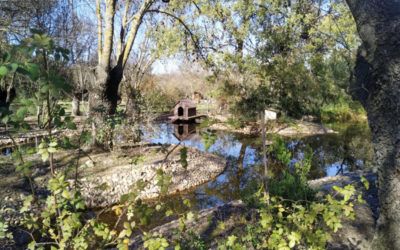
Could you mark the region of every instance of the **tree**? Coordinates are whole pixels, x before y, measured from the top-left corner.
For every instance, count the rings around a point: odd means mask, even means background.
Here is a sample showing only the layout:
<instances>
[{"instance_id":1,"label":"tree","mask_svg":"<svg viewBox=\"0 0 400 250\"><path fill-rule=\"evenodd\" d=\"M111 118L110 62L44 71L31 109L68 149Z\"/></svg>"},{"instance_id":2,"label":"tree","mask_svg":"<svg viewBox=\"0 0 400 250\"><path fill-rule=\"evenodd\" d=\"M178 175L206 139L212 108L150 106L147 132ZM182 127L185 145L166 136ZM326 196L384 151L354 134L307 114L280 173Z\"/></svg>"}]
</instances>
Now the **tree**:
<instances>
[{"instance_id":1,"label":"tree","mask_svg":"<svg viewBox=\"0 0 400 250\"><path fill-rule=\"evenodd\" d=\"M356 22L362 44L359 49L356 64L354 71L355 79L351 87L353 95L361 101L367 112L369 124L372 134L373 145L375 154L375 163L378 169L378 177L380 208L380 214L377 224L377 230L372 249L400 249L400 139L400 52L399 48L400 42L400 0L371 0L367 1L359 0L347 0L348 4Z\"/></svg>"},{"instance_id":2,"label":"tree","mask_svg":"<svg viewBox=\"0 0 400 250\"><path fill-rule=\"evenodd\" d=\"M213 3L209 18L215 27L222 27L223 32L216 32L220 37L215 38L211 45L219 50L212 54L215 63L220 69L217 79L221 82L224 99L229 97L228 101L232 111L243 117L250 119L256 119L260 111L268 107L273 107L293 117L300 117L308 114L319 116L322 108L326 105L343 101L351 102L349 95L345 93L359 42L354 21L345 3L338 1L314 1L240 0L233 1L210 1Z\"/></svg>"},{"instance_id":3,"label":"tree","mask_svg":"<svg viewBox=\"0 0 400 250\"><path fill-rule=\"evenodd\" d=\"M133 3L127 0L125 4L119 4L117 0L104 0L104 7L101 0L96 0L96 12L98 23L97 27L98 31L98 65L96 71L96 83L94 87L90 101L90 111L94 114L105 113L109 115L114 115L119 100L118 89L122 79L124 70L126 66L134 44L137 39L138 32L146 13L157 11L149 9L159 1L153 0L146 0ZM114 38L116 22L115 18L120 11L122 16L120 23L120 27L118 40ZM115 54L115 64L112 55L113 55L114 45L116 45Z\"/></svg>"},{"instance_id":4,"label":"tree","mask_svg":"<svg viewBox=\"0 0 400 250\"><path fill-rule=\"evenodd\" d=\"M68 72L70 73L69 78L73 82L72 103L72 115L77 116L82 115L80 108L80 101L87 98L86 97L88 94L88 89L91 84L95 81L94 77L93 66L89 63L83 64L85 63L80 63L73 66L74 67L70 67Z\"/></svg>"},{"instance_id":5,"label":"tree","mask_svg":"<svg viewBox=\"0 0 400 250\"><path fill-rule=\"evenodd\" d=\"M27 1L4 1L0 2L0 15L2 20L0 22L0 50L6 51L11 49L12 44L17 44L29 37L36 32L45 33L52 37L55 42L61 46L68 49L70 53L68 56L72 64L81 64L86 65L91 62L93 52L91 49L96 43L96 33L92 31L92 26L89 18L78 16L76 0L53 0L49 1L33 0ZM8 100L5 104L9 105L14 98L9 97L29 98L33 95L39 85L34 81L21 81L21 76L17 74L14 76L9 76L7 82L3 78L0 84L1 95ZM79 113L79 103L83 85L80 78L73 77L73 72L75 67L71 67L71 64L64 64L59 69L66 76L70 76L70 80L72 80L74 88L70 93L63 93L72 99L73 113ZM41 113L41 104L38 107L38 113ZM12 53L15 61L17 53Z\"/></svg>"},{"instance_id":6,"label":"tree","mask_svg":"<svg viewBox=\"0 0 400 250\"><path fill-rule=\"evenodd\" d=\"M96 137L96 124L102 124L104 120L104 116L114 115L120 98L118 91L126 67L135 43L138 39L138 33L145 19L145 15L151 17L158 14L161 16L174 20L176 24L181 25L187 34L189 34L193 43L197 42L189 28L179 16L191 2L158 0L127 1L107 0L96 0L96 6L98 47L98 64L96 68L96 81L90 93L89 104L89 111L93 120L93 136ZM162 24L162 19L161 17L156 20ZM116 31L117 24L120 31ZM120 35L115 36L116 32ZM121 16L120 20L116 19Z\"/></svg>"}]
</instances>

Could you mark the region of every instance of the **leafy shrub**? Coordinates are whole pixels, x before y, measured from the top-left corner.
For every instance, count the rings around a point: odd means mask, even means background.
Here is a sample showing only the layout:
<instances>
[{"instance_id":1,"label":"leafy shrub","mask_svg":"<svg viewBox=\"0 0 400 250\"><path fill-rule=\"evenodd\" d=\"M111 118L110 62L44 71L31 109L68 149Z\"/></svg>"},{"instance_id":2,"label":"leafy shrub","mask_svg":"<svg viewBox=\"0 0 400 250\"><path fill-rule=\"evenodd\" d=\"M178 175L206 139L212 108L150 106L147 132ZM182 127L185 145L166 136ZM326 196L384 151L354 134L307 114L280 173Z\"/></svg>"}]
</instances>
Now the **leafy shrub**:
<instances>
[{"instance_id":1,"label":"leafy shrub","mask_svg":"<svg viewBox=\"0 0 400 250\"><path fill-rule=\"evenodd\" d=\"M11 239L12 239L12 234L9 230L9 226L7 222L4 218L4 216L8 209L2 208L0 210L0 240Z\"/></svg>"},{"instance_id":2,"label":"leafy shrub","mask_svg":"<svg viewBox=\"0 0 400 250\"><path fill-rule=\"evenodd\" d=\"M365 119L365 112L359 103L351 103L343 101L340 101L340 102L332 104L324 105L321 109L320 114L321 112L321 120L324 122L343 122L356 121L360 119Z\"/></svg>"},{"instance_id":3,"label":"leafy shrub","mask_svg":"<svg viewBox=\"0 0 400 250\"><path fill-rule=\"evenodd\" d=\"M249 94L240 100L233 106L232 110L235 114L248 120L258 120L259 114L273 103L270 90L266 85L261 85L254 89L248 90Z\"/></svg>"},{"instance_id":4,"label":"leafy shrub","mask_svg":"<svg viewBox=\"0 0 400 250\"><path fill-rule=\"evenodd\" d=\"M268 185L268 189L271 195L294 201L305 200L314 200L315 192L307 185L307 177L311 168L312 156L312 151L310 147L306 153L305 152L303 159L296 161L291 169L292 156L292 152L286 148L286 144L281 138L277 137L271 147L272 154L278 162L284 166L284 170L281 174L269 180Z\"/></svg>"},{"instance_id":5,"label":"leafy shrub","mask_svg":"<svg viewBox=\"0 0 400 250\"><path fill-rule=\"evenodd\" d=\"M354 186L348 185L343 188L335 186L332 190L335 194L329 194L322 198L315 197L315 191L308 186L307 177L310 168L313 155L310 147L306 151L303 158L293 164L291 151L287 149L285 142L277 137L271 147L271 153L277 161L286 167L281 175L268 181L268 193L262 187L248 199L256 209L253 218L255 223L248 224L243 234L239 235L231 235L220 243L219 249L321 249L325 249L327 243L331 238L331 234L338 231L342 226L342 222L344 218L354 219L354 201L363 202L360 195L357 196Z\"/></svg>"},{"instance_id":6,"label":"leafy shrub","mask_svg":"<svg viewBox=\"0 0 400 250\"><path fill-rule=\"evenodd\" d=\"M206 131L205 132L201 132L201 137L205 147L205 150L208 151L212 145L214 145L217 139L217 135L212 132Z\"/></svg>"},{"instance_id":7,"label":"leafy shrub","mask_svg":"<svg viewBox=\"0 0 400 250\"><path fill-rule=\"evenodd\" d=\"M292 156L292 155L291 151L287 149L286 144L282 138L278 137L277 136L274 140L274 141L270 148L270 151L276 160L277 160L282 164L286 166L288 166L291 160Z\"/></svg>"},{"instance_id":8,"label":"leafy shrub","mask_svg":"<svg viewBox=\"0 0 400 250\"><path fill-rule=\"evenodd\" d=\"M220 243L219 249L291 249L325 249L327 243L331 238L331 234L338 231L342 226L342 220L345 218L355 219L353 199L355 199L355 190L354 186L349 185L343 188L337 187L333 189L337 192L333 195L330 194L319 200L305 203L293 201L288 202L284 198L272 196L263 192L258 192L256 195L260 202L260 206L256 212L257 222L253 224L249 224L246 229L244 235L239 236L233 235L229 236L226 240ZM341 198L335 199L334 196L341 196Z\"/></svg>"},{"instance_id":9,"label":"leafy shrub","mask_svg":"<svg viewBox=\"0 0 400 250\"><path fill-rule=\"evenodd\" d=\"M302 181L300 177L296 174L292 174L288 171L284 171L282 175L278 178L271 179L268 184L269 191L271 195L294 201L306 200L307 201L314 200L315 192L308 186L306 182Z\"/></svg>"}]
</instances>

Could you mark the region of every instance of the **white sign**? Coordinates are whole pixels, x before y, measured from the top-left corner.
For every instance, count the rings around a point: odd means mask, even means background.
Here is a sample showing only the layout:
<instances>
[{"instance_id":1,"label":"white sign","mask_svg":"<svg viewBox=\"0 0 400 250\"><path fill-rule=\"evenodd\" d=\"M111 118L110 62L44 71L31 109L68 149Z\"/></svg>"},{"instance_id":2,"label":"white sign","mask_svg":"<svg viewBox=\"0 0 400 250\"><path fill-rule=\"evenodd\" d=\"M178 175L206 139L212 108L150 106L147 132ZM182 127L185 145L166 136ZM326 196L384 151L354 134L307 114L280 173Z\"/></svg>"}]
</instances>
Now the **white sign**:
<instances>
[{"instance_id":1,"label":"white sign","mask_svg":"<svg viewBox=\"0 0 400 250\"><path fill-rule=\"evenodd\" d=\"M276 120L277 118L277 112L269 110L265 110L265 120Z\"/></svg>"}]
</instances>

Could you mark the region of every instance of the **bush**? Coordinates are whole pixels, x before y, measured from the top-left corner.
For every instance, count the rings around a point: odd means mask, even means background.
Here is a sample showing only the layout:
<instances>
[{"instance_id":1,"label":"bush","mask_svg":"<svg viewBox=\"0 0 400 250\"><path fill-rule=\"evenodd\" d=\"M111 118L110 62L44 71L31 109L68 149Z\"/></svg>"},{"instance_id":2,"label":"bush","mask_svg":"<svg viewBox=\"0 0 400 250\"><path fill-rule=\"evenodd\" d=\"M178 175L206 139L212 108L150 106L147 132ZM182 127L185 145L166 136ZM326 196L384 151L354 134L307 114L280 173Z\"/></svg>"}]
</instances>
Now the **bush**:
<instances>
[{"instance_id":1,"label":"bush","mask_svg":"<svg viewBox=\"0 0 400 250\"><path fill-rule=\"evenodd\" d=\"M364 110L359 103L354 102L350 102L340 101L339 103L333 104L324 105L321 109L320 114L321 112L321 120L324 122L343 122L356 121L361 119L365 119L365 112Z\"/></svg>"},{"instance_id":2,"label":"bush","mask_svg":"<svg viewBox=\"0 0 400 250\"><path fill-rule=\"evenodd\" d=\"M254 223L248 223L243 232L236 235L230 235L219 245L219 249L325 249L327 243L331 238L331 234L338 231L342 226L342 222L344 218L354 219L354 202L364 202L360 195L356 196L355 186L349 185L343 187L333 187L334 194L328 194L322 198L315 196L315 192L308 186L307 177L311 165L312 151L308 150L302 160L295 162L290 170L293 155L287 148L283 140L278 138L272 146L272 153L276 161L287 167L280 177L269 180L267 193L261 188L247 199L247 204L255 207L253 218Z\"/></svg>"},{"instance_id":3,"label":"bush","mask_svg":"<svg viewBox=\"0 0 400 250\"><path fill-rule=\"evenodd\" d=\"M225 241L220 243L219 249L325 249L327 243L331 238L331 234L338 231L343 226L341 221L345 218L355 219L354 208L355 190L354 186L349 185L343 188L334 187L335 194L333 196L329 194L322 199L311 202L304 202L288 201L281 197L271 196L264 192L258 192L257 195L260 205L256 212L256 222L248 224L243 234L239 235L230 235ZM332 197L342 197L337 199Z\"/></svg>"},{"instance_id":4,"label":"bush","mask_svg":"<svg viewBox=\"0 0 400 250\"><path fill-rule=\"evenodd\" d=\"M271 179L268 184L270 194L274 196L278 196L288 200L295 201L299 201L303 200L306 201L310 201L314 200L315 196L315 192L307 184L307 182L304 182L297 174L293 174L288 171L284 171L282 175L278 178Z\"/></svg>"},{"instance_id":5,"label":"bush","mask_svg":"<svg viewBox=\"0 0 400 250\"><path fill-rule=\"evenodd\" d=\"M292 152L288 150L285 143L281 138L277 137L271 147L271 152L278 164L282 164L285 168L282 173L274 178L269 180L268 185L268 189L271 195L281 197L293 201L309 201L314 200L315 192L308 186L307 179L311 166L313 154L310 148L305 152L304 156L301 160L297 160L294 164L291 164L292 160Z\"/></svg>"}]
</instances>

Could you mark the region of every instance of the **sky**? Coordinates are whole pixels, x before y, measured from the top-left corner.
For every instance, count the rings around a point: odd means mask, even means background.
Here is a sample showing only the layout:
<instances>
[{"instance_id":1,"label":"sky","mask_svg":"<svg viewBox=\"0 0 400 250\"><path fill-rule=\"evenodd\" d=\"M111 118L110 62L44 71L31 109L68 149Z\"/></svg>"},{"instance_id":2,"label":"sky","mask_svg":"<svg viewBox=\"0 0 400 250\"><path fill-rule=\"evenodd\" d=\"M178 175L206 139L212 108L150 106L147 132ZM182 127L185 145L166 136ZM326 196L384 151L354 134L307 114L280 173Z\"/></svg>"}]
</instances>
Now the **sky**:
<instances>
[{"instance_id":1,"label":"sky","mask_svg":"<svg viewBox=\"0 0 400 250\"><path fill-rule=\"evenodd\" d=\"M152 70L152 74L159 75L165 74L169 74L174 73L179 71L180 66L182 63L182 61L178 59L168 58L166 59L158 60L157 59L153 65Z\"/></svg>"}]
</instances>

